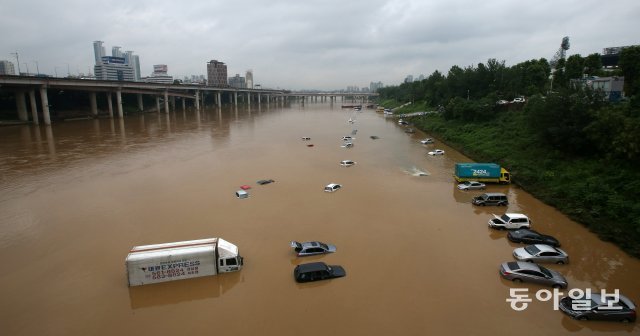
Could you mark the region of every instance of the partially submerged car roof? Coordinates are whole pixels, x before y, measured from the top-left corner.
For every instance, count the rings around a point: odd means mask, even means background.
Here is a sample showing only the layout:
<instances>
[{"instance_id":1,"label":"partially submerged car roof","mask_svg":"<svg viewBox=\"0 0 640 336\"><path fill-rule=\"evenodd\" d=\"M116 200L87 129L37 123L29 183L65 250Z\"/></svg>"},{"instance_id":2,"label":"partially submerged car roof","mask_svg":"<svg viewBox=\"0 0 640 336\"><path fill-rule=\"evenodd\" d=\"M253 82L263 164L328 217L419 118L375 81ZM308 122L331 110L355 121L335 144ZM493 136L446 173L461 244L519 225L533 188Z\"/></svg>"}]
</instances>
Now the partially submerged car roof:
<instances>
[{"instance_id":1,"label":"partially submerged car roof","mask_svg":"<svg viewBox=\"0 0 640 336\"><path fill-rule=\"evenodd\" d=\"M323 262L314 262L312 263L301 264L296 267L299 273L300 272L311 272L325 270L327 269L327 265Z\"/></svg>"},{"instance_id":2,"label":"partially submerged car roof","mask_svg":"<svg viewBox=\"0 0 640 336\"><path fill-rule=\"evenodd\" d=\"M608 295L604 296L600 295L602 294L591 294L591 300L599 304L600 305L607 305L608 302L614 300L613 295L606 294ZM634 304L630 299L623 295L619 294L618 297L621 302L632 310L636 308Z\"/></svg>"},{"instance_id":3,"label":"partially submerged car roof","mask_svg":"<svg viewBox=\"0 0 640 336\"><path fill-rule=\"evenodd\" d=\"M525 215L520 213L505 213L505 215L511 218L529 218Z\"/></svg>"}]
</instances>

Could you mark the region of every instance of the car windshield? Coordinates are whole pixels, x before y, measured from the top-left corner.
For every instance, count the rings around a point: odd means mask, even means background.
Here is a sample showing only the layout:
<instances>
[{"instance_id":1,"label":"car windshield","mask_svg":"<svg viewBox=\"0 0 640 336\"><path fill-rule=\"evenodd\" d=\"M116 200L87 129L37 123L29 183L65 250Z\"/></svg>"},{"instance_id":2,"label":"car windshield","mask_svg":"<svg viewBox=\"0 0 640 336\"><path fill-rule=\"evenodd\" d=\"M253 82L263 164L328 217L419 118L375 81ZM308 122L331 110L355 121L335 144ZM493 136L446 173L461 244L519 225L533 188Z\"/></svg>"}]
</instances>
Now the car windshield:
<instances>
[{"instance_id":1,"label":"car windshield","mask_svg":"<svg viewBox=\"0 0 640 336\"><path fill-rule=\"evenodd\" d=\"M530 245L530 246L525 247L525 251L529 253L531 255L535 255L541 251L534 245Z\"/></svg>"},{"instance_id":2,"label":"car windshield","mask_svg":"<svg viewBox=\"0 0 640 336\"><path fill-rule=\"evenodd\" d=\"M326 250L328 250L328 246L327 245L323 243L319 243L320 246Z\"/></svg>"},{"instance_id":3,"label":"car windshield","mask_svg":"<svg viewBox=\"0 0 640 336\"><path fill-rule=\"evenodd\" d=\"M504 222L508 222L510 221L510 217L505 214L504 214L500 217Z\"/></svg>"},{"instance_id":4,"label":"car windshield","mask_svg":"<svg viewBox=\"0 0 640 336\"><path fill-rule=\"evenodd\" d=\"M466 181L462 184L466 186L472 185L471 184L471 182L467 181Z\"/></svg>"}]
</instances>

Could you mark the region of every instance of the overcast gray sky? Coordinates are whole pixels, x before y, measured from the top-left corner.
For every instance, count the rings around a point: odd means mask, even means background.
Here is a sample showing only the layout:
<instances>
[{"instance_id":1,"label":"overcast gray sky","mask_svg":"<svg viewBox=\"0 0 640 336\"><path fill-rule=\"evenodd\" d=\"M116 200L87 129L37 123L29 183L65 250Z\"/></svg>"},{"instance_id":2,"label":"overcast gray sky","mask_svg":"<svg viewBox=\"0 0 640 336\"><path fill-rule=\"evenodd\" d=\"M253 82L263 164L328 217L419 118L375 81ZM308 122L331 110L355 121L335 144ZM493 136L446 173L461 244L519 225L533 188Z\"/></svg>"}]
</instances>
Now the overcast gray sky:
<instances>
[{"instance_id":1,"label":"overcast gray sky","mask_svg":"<svg viewBox=\"0 0 640 336\"><path fill-rule=\"evenodd\" d=\"M387 85L398 85L408 74L428 76L436 70L446 73L454 64L462 67L484 63L490 58L504 60L508 66L532 59L551 58L559 47L563 36L570 36L571 47L567 55L600 53L606 47L640 44L640 2L636 0L542 0L534 1L488 0L482 1L460 0L340 0L238 0L234 1L204 0L132 0L128 1L60 0L3 0L0 4L0 60L17 61L11 53L19 52L21 71L36 72L36 62L41 73L65 75L68 67L72 74L93 72L94 59L92 42L102 40L109 56L114 45L139 55L143 77L152 73L154 64L167 64L170 75L180 79L186 75L206 75L206 62L214 59L227 63L229 77L253 69L255 83L264 87L288 89L341 89L350 86L368 87L371 81L380 81Z\"/></svg>"}]
</instances>

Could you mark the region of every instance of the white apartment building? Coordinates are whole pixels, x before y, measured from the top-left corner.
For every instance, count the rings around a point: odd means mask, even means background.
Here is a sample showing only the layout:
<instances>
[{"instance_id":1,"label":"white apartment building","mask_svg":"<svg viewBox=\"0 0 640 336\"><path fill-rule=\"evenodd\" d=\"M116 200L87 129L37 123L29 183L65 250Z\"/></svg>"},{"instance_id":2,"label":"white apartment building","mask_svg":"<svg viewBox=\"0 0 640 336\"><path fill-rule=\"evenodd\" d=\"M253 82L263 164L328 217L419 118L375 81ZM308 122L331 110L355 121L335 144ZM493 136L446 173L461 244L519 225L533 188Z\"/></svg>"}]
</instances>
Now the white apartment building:
<instances>
[{"instance_id":1,"label":"white apartment building","mask_svg":"<svg viewBox=\"0 0 640 336\"><path fill-rule=\"evenodd\" d=\"M4 60L3 60L1 61L0 62L0 75L16 75L14 64L12 62Z\"/></svg>"}]
</instances>

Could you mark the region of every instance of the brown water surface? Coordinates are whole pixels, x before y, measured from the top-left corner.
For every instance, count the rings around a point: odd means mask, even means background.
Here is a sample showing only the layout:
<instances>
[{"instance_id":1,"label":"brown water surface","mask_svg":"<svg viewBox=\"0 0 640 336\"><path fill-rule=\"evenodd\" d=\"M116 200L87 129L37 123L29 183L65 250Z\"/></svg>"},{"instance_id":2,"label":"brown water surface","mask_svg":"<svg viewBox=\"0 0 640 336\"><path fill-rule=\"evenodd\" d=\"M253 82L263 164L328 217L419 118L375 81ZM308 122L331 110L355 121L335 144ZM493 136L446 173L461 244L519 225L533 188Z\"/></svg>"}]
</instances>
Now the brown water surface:
<instances>
[{"instance_id":1,"label":"brown water surface","mask_svg":"<svg viewBox=\"0 0 640 336\"><path fill-rule=\"evenodd\" d=\"M489 186L489 191L507 192L512 204L507 208L471 206L470 198L480 192L458 192L451 176L454 163L470 160L438 141L433 145L420 145L423 133L408 134L392 119L367 109L359 113L326 104L309 104L286 107L258 106L128 116L123 120L109 119L62 122L49 126L16 126L0 128L0 252L5 266L0 278L0 334L5 335L447 335L547 335L640 334L637 324L574 321L533 295L541 286L509 283L498 276L498 265L509 260L516 245L506 240L506 233L486 227L492 213L521 212L532 217L534 229L557 236L571 257L571 264L548 266L566 275L570 288L618 290L640 304L640 263L515 186ZM246 263L241 272L131 288L127 287L124 260L131 246L220 236L238 245ZM308 284L295 284L291 273L297 263L320 261L344 266L347 277ZM320 240L337 245L337 253L319 257L295 258L289 245L290 240ZM532 301L526 310L517 313L506 301L510 288L528 288ZM252 186L250 199L238 200L233 194L244 183ZM349 134L357 128L353 149L341 148L341 137ZM344 185L337 193L323 193L324 185L334 182ZM445 156L428 157L426 151L437 148L446 150ZM348 158L358 163L352 167L340 167L339 162ZM270 178L277 183L260 186L254 181ZM429 176L412 176L416 169L427 172Z\"/></svg>"}]
</instances>

